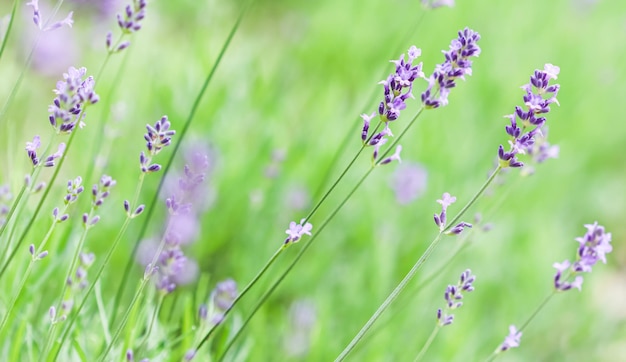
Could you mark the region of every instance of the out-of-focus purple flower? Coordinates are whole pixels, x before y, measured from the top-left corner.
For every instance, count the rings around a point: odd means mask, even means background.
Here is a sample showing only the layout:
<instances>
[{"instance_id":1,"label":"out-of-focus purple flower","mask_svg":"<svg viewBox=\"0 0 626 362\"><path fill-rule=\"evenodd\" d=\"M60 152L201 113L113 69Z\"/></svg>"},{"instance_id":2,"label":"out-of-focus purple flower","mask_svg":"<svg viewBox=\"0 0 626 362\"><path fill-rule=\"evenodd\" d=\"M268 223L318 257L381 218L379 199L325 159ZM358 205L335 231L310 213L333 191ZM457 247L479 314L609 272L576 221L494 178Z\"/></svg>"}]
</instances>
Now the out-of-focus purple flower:
<instances>
[{"instance_id":1,"label":"out-of-focus purple flower","mask_svg":"<svg viewBox=\"0 0 626 362\"><path fill-rule=\"evenodd\" d=\"M9 185L0 185L0 228L6 221L6 216L9 211L9 204L13 196L10 191Z\"/></svg>"},{"instance_id":2,"label":"out-of-focus purple flower","mask_svg":"<svg viewBox=\"0 0 626 362\"><path fill-rule=\"evenodd\" d=\"M473 284L476 278L475 276L471 274L471 270L467 268L461 275L457 285L448 285L444 297L446 304L445 310L439 309L436 314L438 323L441 326L452 324L455 316L446 312L459 308L463 305L462 301L464 292L470 292L474 290Z\"/></svg>"},{"instance_id":3,"label":"out-of-focus purple flower","mask_svg":"<svg viewBox=\"0 0 626 362\"><path fill-rule=\"evenodd\" d=\"M456 86L456 80L459 79L465 80L465 75L472 75L472 62L469 58L479 56L481 50L477 43L480 38L478 33L466 27L465 29L458 32L458 38L453 40L450 45L450 49L444 52L445 61L437 65L432 75L427 79L428 83L427 89L422 93L421 98L422 102L427 109L442 107L448 105L448 97L450 90Z\"/></svg>"},{"instance_id":4,"label":"out-of-focus purple flower","mask_svg":"<svg viewBox=\"0 0 626 362\"><path fill-rule=\"evenodd\" d=\"M540 115L550 112L550 104L555 103L558 105L557 95L560 88L558 84L549 84L552 79L556 79L560 68L551 64L546 64L543 71L535 70L534 74L530 76L530 82L521 87L525 92L523 99L525 107L516 106L514 113L504 117L510 120L505 129L510 138L509 141L509 150L505 151L504 147L500 145L498 151L498 155L500 167L522 167L524 164L516 158L518 154L533 153L533 149L536 138L542 135L541 128L546 124L546 118ZM548 158L551 153L546 153L543 157ZM559 150L551 149L552 155ZM549 147L546 151L550 151Z\"/></svg>"},{"instance_id":5,"label":"out-of-focus purple flower","mask_svg":"<svg viewBox=\"0 0 626 362\"><path fill-rule=\"evenodd\" d=\"M405 163L400 166L396 170L392 181L391 186L395 194L396 199L400 204L405 205L420 197L423 193L426 187L427 179L427 173L424 167L416 163Z\"/></svg>"},{"instance_id":6,"label":"out-of-focus purple flower","mask_svg":"<svg viewBox=\"0 0 626 362\"><path fill-rule=\"evenodd\" d=\"M73 19L72 18L73 12L71 12L67 15L65 19L62 20L49 25L43 24L39 7L38 0L32 0L25 5L33 7L33 21L38 28L43 31L48 31L57 29L65 25L71 28L73 23Z\"/></svg>"},{"instance_id":7,"label":"out-of-focus purple flower","mask_svg":"<svg viewBox=\"0 0 626 362\"><path fill-rule=\"evenodd\" d=\"M285 245L295 243L299 241L301 237L305 234L311 236L312 224L308 222L304 223L306 219L302 218L299 224L296 224L295 221L290 222L289 227L290 228L285 231L288 235L284 243Z\"/></svg>"},{"instance_id":8,"label":"out-of-focus purple flower","mask_svg":"<svg viewBox=\"0 0 626 362\"><path fill-rule=\"evenodd\" d=\"M216 308L220 309L222 311L229 309L236 298L238 294L237 290L237 286L236 282L232 279L227 279L218 283L215 288L211 294L212 300Z\"/></svg>"},{"instance_id":9,"label":"out-of-focus purple flower","mask_svg":"<svg viewBox=\"0 0 626 362\"><path fill-rule=\"evenodd\" d=\"M509 334L505 337L504 341L498 348L496 352L503 352L509 349L519 347L521 338L522 336L522 332L518 331L514 325L509 325Z\"/></svg>"},{"instance_id":10,"label":"out-of-focus purple flower","mask_svg":"<svg viewBox=\"0 0 626 362\"><path fill-rule=\"evenodd\" d=\"M48 112L50 113L49 120L51 124L57 131L57 133L71 133L75 128L77 123L82 128L84 115L83 108L89 104L94 104L98 102L99 97L94 90L95 82L92 76L82 79L86 74L86 68L78 68L70 67L67 73L63 73L64 81L59 81L54 91L57 96L48 108Z\"/></svg>"},{"instance_id":11,"label":"out-of-focus purple flower","mask_svg":"<svg viewBox=\"0 0 626 362\"><path fill-rule=\"evenodd\" d=\"M535 136L533 145L527 148L526 151L532 159L533 163L538 164L542 163L551 158L558 158L560 149L558 145L551 145L547 140L548 127L544 125ZM521 173L526 176L534 174L534 166L526 164Z\"/></svg>"},{"instance_id":12,"label":"out-of-focus purple flower","mask_svg":"<svg viewBox=\"0 0 626 362\"><path fill-rule=\"evenodd\" d=\"M141 22L145 17L146 8L147 2L146 0L133 0L131 5L127 5L123 14L118 14L117 17L118 24L123 33L130 33L135 32L141 29Z\"/></svg>"},{"instance_id":13,"label":"out-of-focus purple flower","mask_svg":"<svg viewBox=\"0 0 626 362\"><path fill-rule=\"evenodd\" d=\"M142 151L140 155L140 167L142 172L147 173L160 171L161 167L159 164L151 164L152 157L156 155L165 147L171 145L171 137L177 133L173 130L170 130L171 124L168 120L168 117L164 115L152 126L149 124L145 125L148 132L144 135L148 152L148 156Z\"/></svg>"},{"instance_id":14,"label":"out-of-focus purple flower","mask_svg":"<svg viewBox=\"0 0 626 362\"><path fill-rule=\"evenodd\" d=\"M567 259L562 263L554 263L553 266L557 271L554 280L555 290L564 291L574 288L581 290L583 278L580 274L591 272L594 265L599 261L601 261L606 264L606 255L612 251L611 238L611 233L606 233L604 227L595 222L592 224L586 224L587 231L585 235L575 239L579 244L576 261L572 263Z\"/></svg>"},{"instance_id":15,"label":"out-of-focus purple flower","mask_svg":"<svg viewBox=\"0 0 626 362\"><path fill-rule=\"evenodd\" d=\"M211 295L211 301L213 313L208 319L211 324L219 324L223 321L225 312L232 307L232 305L237 297L238 296L237 285L235 281L231 279L227 279L217 284Z\"/></svg>"},{"instance_id":16,"label":"out-of-focus purple flower","mask_svg":"<svg viewBox=\"0 0 626 362\"><path fill-rule=\"evenodd\" d=\"M79 264L74 272L66 281L69 288L67 293L61 305L61 318L67 317L73 308L74 303L74 299L88 284L87 276L89 268L92 266L96 256L92 253L79 253Z\"/></svg>"},{"instance_id":17,"label":"out-of-focus purple flower","mask_svg":"<svg viewBox=\"0 0 626 362\"><path fill-rule=\"evenodd\" d=\"M186 164L176 183L168 181L167 189L169 194L165 201L168 212L168 218L167 225L162 238L164 245L159 259L156 284L158 289L166 293L172 293L177 285L189 284L195 280L199 271L197 263L185 256L182 247L196 240L200 230L199 215L206 203L206 179L213 166L213 160L206 151L206 149L196 145L185 153ZM159 141L159 131L163 137L170 137L169 125L162 125L168 119L164 117L145 136L149 150L155 150L157 142L169 144L169 141ZM155 252L159 249L157 243L141 243L138 258L141 264L146 265L151 262ZM128 213L130 206L124 206Z\"/></svg>"}]
</instances>

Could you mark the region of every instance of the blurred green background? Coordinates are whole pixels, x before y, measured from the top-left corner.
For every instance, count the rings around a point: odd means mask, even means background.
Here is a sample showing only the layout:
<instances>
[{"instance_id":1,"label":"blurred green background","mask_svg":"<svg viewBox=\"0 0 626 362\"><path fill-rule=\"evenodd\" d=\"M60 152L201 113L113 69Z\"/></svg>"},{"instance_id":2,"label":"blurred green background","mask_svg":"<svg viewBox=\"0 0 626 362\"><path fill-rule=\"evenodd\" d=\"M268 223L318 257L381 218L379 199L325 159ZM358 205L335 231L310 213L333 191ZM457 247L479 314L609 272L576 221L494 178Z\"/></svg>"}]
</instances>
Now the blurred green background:
<instances>
[{"instance_id":1,"label":"blurred green background","mask_svg":"<svg viewBox=\"0 0 626 362\"><path fill-rule=\"evenodd\" d=\"M492 169L498 145L506 141L504 116L522 102L522 86L533 71L550 62L561 67L559 105L548 114L549 142L560 146L560 157L540 165L532 177L521 177L515 169L463 218L470 223L477 212L494 228L486 233L476 228L462 238L446 238L409 287L351 355L352 360L383 361L412 360L433 330L436 309L444 306L443 291L468 267L477 275L476 290L466 296L453 325L443 328L424 359L430 361L484 360L502 341L510 324L521 325L552 290L553 263L576 257L575 237L584 235L583 225L597 221L613 234L614 252L585 279L583 290L557 294L524 331L521 346L501 356L504 361L617 361L626 359L626 255L623 246L626 168L624 158L626 131L622 108L626 93L626 2L568 0L511 2L459 1L454 8L424 9L418 0L273 1L254 1L214 77L184 142L199 141L214 147L216 166L209 182L215 200L203 217L200 237L188 250L212 283L231 277L243 287L283 241L288 222L305 217L317 200L320 184L334 180L360 146L360 114L375 111L383 91L377 83L394 70L391 61L413 45L422 49L425 74L430 74L458 30L468 26L481 34L481 56L474 61L473 75L451 92L449 106L425 112L403 139L403 162L418 162L429 172L425 194L409 205L399 205L390 186L396 167L395 163L377 169L328 226L251 323L240 343L249 350L248 360L330 360L340 352L419 257L437 233L431 214L441 211L435 200L448 191L459 199L449 210L453 215L476 192ZM123 220L120 203L134 191L145 124L167 114L179 130L244 1L155 1L150 2L143 29L134 36L127 52L114 57L97 83L102 103L89 109L85 129L81 130L59 180L77 176L88 166L93 139L106 136L103 153L110 152L110 162L104 170L119 181L98 230L90 235L89 248L103 254ZM61 41L41 40L37 47L56 45L32 65L0 129L0 181L17 190L30 167L22 145L35 134L48 135L47 108L56 81L69 65L84 66L95 76L104 56L104 34L115 26L113 14L98 15L94 8L65 1L60 13L74 9L75 25ZM20 6L11 41L0 63L0 99L6 100L34 41L29 7ZM369 166L369 149L312 219L313 233ZM302 245L290 248L236 309L235 318L243 318ZM115 287L141 223L132 223L118 252L103 281ZM415 100L392 127L397 136L419 107ZM141 200L148 202L157 188L159 176L148 178ZM155 211L148 234L158 234L165 215L165 209ZM104 115L109 123L104 136L88 123ZM441 267L461 240L471 241L456 259ZM323 180L339 149L343 150L329 180ZM1 2L0 16L10 12L10 1ZM418 81L413 92L418 98L426 83ZM197 287L191 284L175 293L190 293ZM267 167L276 167L275 177L266 177ZM130 277L139 279L143 269L138 266ZM343 149L341 144L348 133L353 134ZM108 92L114 82L120 82L114 93Z\"/></svg>"}]
</instances>

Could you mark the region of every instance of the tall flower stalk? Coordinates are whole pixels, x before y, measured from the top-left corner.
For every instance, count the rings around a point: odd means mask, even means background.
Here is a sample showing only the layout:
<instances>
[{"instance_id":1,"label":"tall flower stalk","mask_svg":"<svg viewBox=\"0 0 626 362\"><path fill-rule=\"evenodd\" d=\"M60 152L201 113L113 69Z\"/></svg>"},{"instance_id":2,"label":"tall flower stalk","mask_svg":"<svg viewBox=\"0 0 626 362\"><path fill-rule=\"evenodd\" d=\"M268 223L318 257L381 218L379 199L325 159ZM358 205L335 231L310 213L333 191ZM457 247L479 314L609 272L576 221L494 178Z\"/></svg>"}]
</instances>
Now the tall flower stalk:
<instances>
[{"instance_id":1,"label":"tall flower stalk","mask_svg":"<svg viewBox=\"0 0 626 362\"><path fill-rule=\"evenodd\" d=\"M442 213L434 216L435 222L440 229L439 233L428 246L426 250L396 287L339 355L335 361L343 361L383 313L406 287L421 267L428 259L439 243L443 234L457 234L470 225L459 220L465 213L479 198L501 170L508 167L521 168L524 164L517 159L517 155L523 154L534 145L535 138L540 132L540 127L544 125L547 120L542 115L550 112L550 104L557 103L556 97L560 85L551 85L550 81L556 78L560 68L547 63L543 71L536 70L530 78L530 82L521 88L526 92L523 98L526 111L521 107L517 106L514 114L505 117L510 120L510 124L504 128L510 137L510 150L505 152L501 144L498 150L499 163L496 168L478 191L447 225L445 211L453 199L449 195L445 195L440 202L442 206ZM441 92L444 86L453 87L453 77L449 74L470 74L453 69L453 64L469 64L464 61L459 61L454 54L476 54L480 52L470 46L468 39L478 39L473 33L467 31L459 32L459 39L451 44L451 53L446 53L446 62L436 68L434 74L440 74L436 77L431 76L428 89L422 94L422 100L434 108L447 104L448 91ZM434 84L439 84L439 97L434 97L432 91ZM464 53L465 45L475 50ZM516 121L519 117L522 121L522 127L518 127ZM433 79L439 80L433 83Z\"/></svg>"}]
</instances>

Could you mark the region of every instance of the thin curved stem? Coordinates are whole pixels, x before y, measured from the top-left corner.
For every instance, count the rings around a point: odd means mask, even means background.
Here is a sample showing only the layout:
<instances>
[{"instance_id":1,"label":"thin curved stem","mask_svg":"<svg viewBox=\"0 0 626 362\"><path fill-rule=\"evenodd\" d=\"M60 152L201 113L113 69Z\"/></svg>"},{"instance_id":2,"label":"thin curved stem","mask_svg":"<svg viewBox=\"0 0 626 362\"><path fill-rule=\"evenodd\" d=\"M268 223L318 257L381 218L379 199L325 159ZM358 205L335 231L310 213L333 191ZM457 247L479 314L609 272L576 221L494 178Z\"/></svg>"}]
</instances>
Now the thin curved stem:
<instances>
[{"instance_id":1,"label":"thin curved stem","mask_svg":"<svg viewBox=\"0 0 626 362\"><path fill-rule=\"evenodd\" d=\"M163 176L160 181L156 191L146 211L147 215L135 242L126 264L123 275L128 275L133 265L133 261L141 240L146 232L148 224L151 218L158 195L163 187L165 179L170 169L172 163L195 115L209 84L212 79L228 48L248 9L255 0L249 0L243 7L238 17L221 49L215 62L212 67L195 99L190 112L179 135L178 140L174 145L174 149L168 161L165 165ZM121 284L117 290L113 306L113 311L117 310L125 289L127 278L122 278ZM110 326L115 322L115 315L113 313Z\"/></svg>"},{"instance_id":2,"label":"thin curved stem","mask_svg":"<svg viewBox=\"0 0 626 362\"><path fill-rule=\"evenodd\" d=\"M17 5L19 2L18 0L14 0L11 12L10 19L7 29L6 33L4 35L3 39L2 44L0 47L0 58L1 60L3 54L13 25L16 13Z\"/></svg>"},{"instance_id":3,"label":"thin curved stem","mask_svg":"<svg viewBox=\"0 0 626 362\"><path fill-rule=\"evenodd\" d=\"M367 178L375 168L375 166L373 166L364 174L342 201L324 221L316 232L300 250L294 259L284 271L264 294L259 299L246 319L230 341L222 354L218 359L218 361L222 361L231 347L252 318L273 292L280 284L294 267L300 259L325 228L334 217L342 208ZM197 347L196 350L198 350L200 346Z\"/></svg>"},{"instance_id":4,"label":"thin curved stem","mask_svg":"<svg viewBox=\"0 0 626 362\"><path fill-rule=\"evenodd\" d=\"M414 362L417 362L421 360L428 349L434 340L436 336L441 328L441 326L437 324L428 339L422 347L420 351L414 360Z\"/></svg>"},{"instance_id":5,"label":"thin curved stem","mask_svg":"<svg viewBox=\"0 0 626 362\"><path fill-rule=\"evenodd\" d=\"M452 227L475 202L494 179L501 169L499 165L481 187L456 216L452 220L445 229L441 231L430 244L422 255L392 292L379 307L346 347L344 349L335 360L335 362L343 361L359 342L371 327L404 289L424 263L426 262L440 241L443 234Z\"/></svg>"}]
</instances>

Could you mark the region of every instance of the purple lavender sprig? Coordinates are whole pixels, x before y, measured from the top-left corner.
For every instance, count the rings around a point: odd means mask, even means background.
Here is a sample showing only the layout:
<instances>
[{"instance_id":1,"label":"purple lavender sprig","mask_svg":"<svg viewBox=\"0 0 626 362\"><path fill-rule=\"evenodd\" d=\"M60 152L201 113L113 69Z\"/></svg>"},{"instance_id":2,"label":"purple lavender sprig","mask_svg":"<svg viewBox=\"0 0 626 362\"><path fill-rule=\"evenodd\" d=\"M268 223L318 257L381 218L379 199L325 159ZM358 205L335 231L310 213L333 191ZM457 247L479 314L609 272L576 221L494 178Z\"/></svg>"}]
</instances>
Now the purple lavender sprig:
<instances>
[{"instance_id":1,"label":"purple lavender sprig","mask_svg":"<svg viewBox=\"0 0 626 362\"><path fill-rule=\"evenodd\" d=\"M443 198L436 201L442 206L442 211L438 214L434 214L434 223L438 226L440 231L442 232L447 229L447 208L451 205L456 202L456 197L449 194L450 193L445 192L442 197ZM465 228L471 228L472 224L462 221L461 221L445 233L451 235L457 235L461 233Z\"/></svg>"},{"instance_id":2,"label":"purple lavender sprig","mask_svg":"<svg viewBox=\"0 0 626 362\"><path fill-rule=\"evenodd\" d=\"M141 22L145 18L146 14L147 0L133 0L132 3L126 6L123 13L117 15L117 22L123 36L139 31L142 26ZM119 41L115 44L113 44L112 33L108 32L106 35L106 47L110 54L122 51L130 45L130 41Z\"/></svg>"},{"instance_id":3,"label":"purple lavender sprig","mask_svg":"<svg viewBox=\"0 0 626 362\"><path fill-rule=\"evenodd\" d=\"M92 188L92 207L90 213L84 213L82 218L83 224L87 229L93 226L98 223L100 219L100 215L91 216L91 214L101 206L106 198L110 195L110 189L116 185L116 181L112 177L107 175L103 175L100 180L99 184L94 184Z\"/></svg>"},{"instance_id":4,"label":"purple lavender sprig","mask_svg":"<svg viewBox=\"0 0 626 362\"><path fill-rule=\"evenodd\" d=\"M66 147L65 143L60 143L56 152L46 157L42 163L37 153L37 149L41 147L40 137L39 135L35 135L32 142L26 142L26 145L25 149L29 158L34 167L42 166L45 167L54 167L56 159L62 157Z\"/></svg>"},{"instance_id":5,"label":"purple lavender sprig","mask_svg":"<svg viewBox=\"0 0 626 362\"><path fill-rule=\"evenodd\" d=\"M170 130L171 124L168 120L168 116L164 115L152 126L149 124L146 125L147 132L144 136L148 153L147 155L142 151L140 155L140 167L142 172L145 173L157 172L161 169L161 165L157 164L151 164L151 159L161 151L165 147L171 145L171 137L177 133L173 130Z\"/></svg>"},{"instance_id":6,"label":"purple lavender sprig","mask_svg":"<svg viewBox=\"0 0 626 362\"><path fill-rule=\"evenodd\" d=\"M534 152L533 147L537 136L542 134L540 129L546 124L546 119L544 115L550 111L550 104L555 103L558 105L557 95L560 88L559 84L549 84L552 79L557 79L560 68L551 64L546 64L543 71L539 70L535 70L534 74L530 76L530 82L520 87L526 92L523 98L525 109L517 105L514 113L506 116L509 120L509 124L504 128L510 137L509 142L509 150L505 151L502 145L499 146L498 153L500 168L511 167L519 168L525 165L517 159L517 155Z\"/></svg>"},{"instance_id":7,"label":"purple lavender sprig","mask_svg":"<svg viewBox=\"0 0 626 362\"><path fill-rule=\"evenodd\" d=\"M461 301L463 298L463 293L474 291L473 283L476 279L475 275L471 275L471 270L467 268L461 275L457 285L448 285L443 297L446 301L446 307L443 309L438 309L436 314L439 327L440 326L445 326L453 323L454 318L454 314L447 314L452 310L460 308L463 304Z\"/></svg>"},{"instance_id":8,"label":"purple lavender sprig","mask_svg":"<svg viewBox=\"0 0 626 362\"><path fill-rule=\"evenodd\" d=\"M478 33L466 27L465 29L458 32L458 38L451 41L449 51L443 51L445 59L443 63L437 65L432 75L427 79L428 83L428 88L421 94L421 99L426 109L430 109L442 107L448 105L448 98L450 90L456 86L456 80L459 79L465 80L465 75L472 75L472 62L469 58L479 56L481 50L477 43L480 38Z\"/></svg>"},{"instance_id":9,"label":"purple lavender sprig","mask_svg":"<svg viewBox=\"0 0 626 362\"><path fill-rule=\"evenodd\" d=\"M361 115L364 122L361 132L361 138L365 146L374 146L373 160L376 161L380 148L387 140L386 136L393 136L388 123L396 120L400 117L400 112L406 108L406 99L415 97L412 95L413 84L416 79L424 76L422 69L422 63L412 64L421 54L421 50L412 45L407 53L407 61L403 53L398 60L390 61L395 64L395 72L391 74L384 80L379 83L383 85L384 93L384 98L380 103L378 109L378 114L380 121L385 124L383 130L369 137L369 131L371 120L375 117L376 111L370 115L365 114ZM399 160L399 154L401 147L396 150L396 155L385 159L379 164L386 164L394 160Z\"/></svg>"},{"instance_id":10,"label":"purple lavender sprig","mask_svg":"<svg viewBox=\"0 0 626 362\"><path fill-rule=\"evenodd\" d=\"M606 265L606 255L612 251L611 238L611 233L606 233L604 227L595 222L592 224L586 224L587 231L585 235L575 239L579 244L576 260L572 263L568 259L561 263L554 263L554 267L558 271L554 277L554 286L557 291L566 291L576 287L580 291L582 287L583 277L579 274L584 273L590 273L594 265L600 260Z\"/></svg>"},{"instance_id":11,"label":"purple lavender sprig","mask_svg":"<svg viewBox=\"0 0 626 362\"><path fill-rule=\"evenodd\" d=\"M54 127L57 133L64 133L69 134L74 130L77 124L82 128L84 125L83 120L85 115L83 110L87 105L97 103L100 97L94 92L95 80L91 75L84 79L86 72L86 67L78 68L70 67L67 73L63 74L64 81L58 81L54 92L57 96L54 98L53 103L48 108L50 124Z\"/></svg>"}]
</instances>

